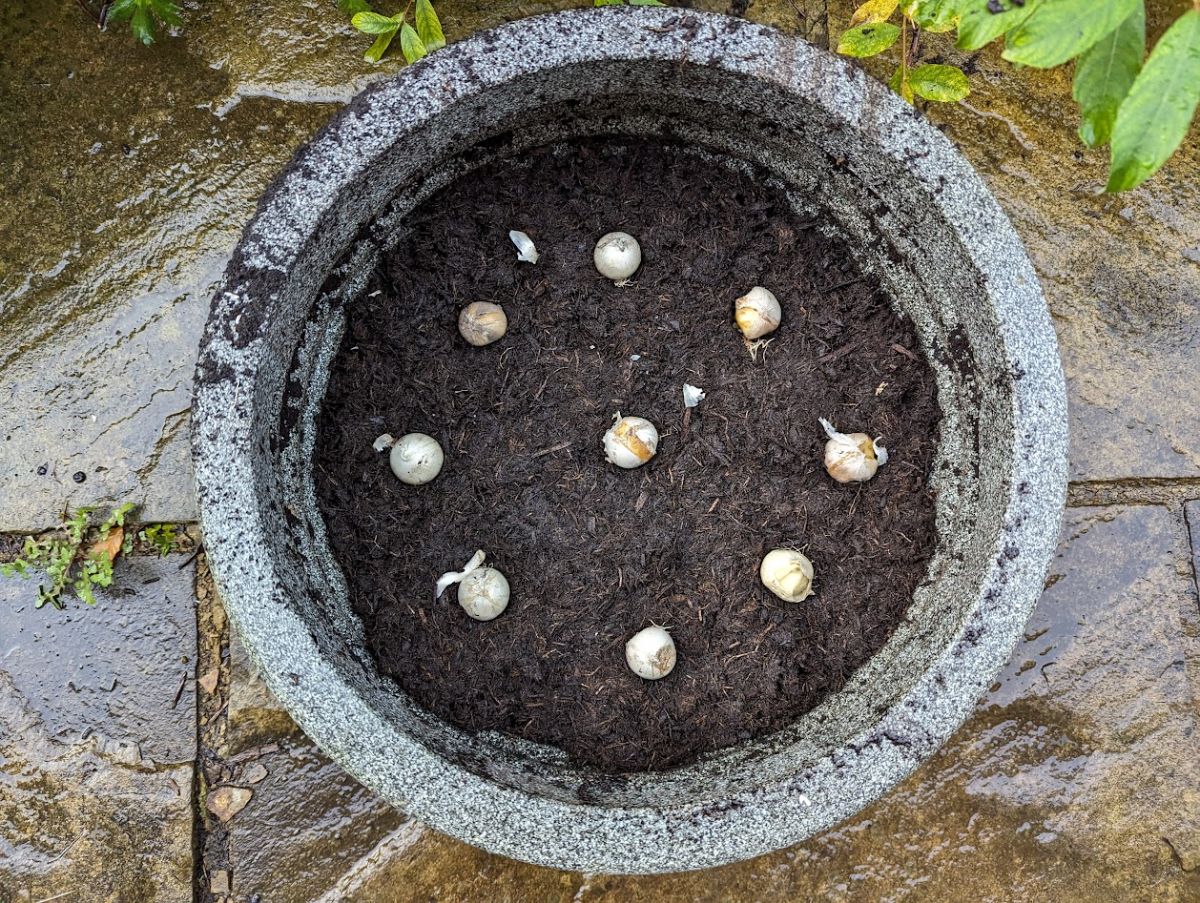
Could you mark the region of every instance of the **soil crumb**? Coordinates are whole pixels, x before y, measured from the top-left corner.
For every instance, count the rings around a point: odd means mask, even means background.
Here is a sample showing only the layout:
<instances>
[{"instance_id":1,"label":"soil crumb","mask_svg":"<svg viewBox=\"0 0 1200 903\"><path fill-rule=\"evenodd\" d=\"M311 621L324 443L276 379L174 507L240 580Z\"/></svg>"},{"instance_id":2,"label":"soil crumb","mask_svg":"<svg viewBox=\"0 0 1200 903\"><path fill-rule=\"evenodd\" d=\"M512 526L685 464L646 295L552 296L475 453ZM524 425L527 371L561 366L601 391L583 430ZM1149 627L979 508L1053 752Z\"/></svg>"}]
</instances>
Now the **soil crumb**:
<instances>
[{"instance_id":1,"label":"soil crumb","mask_svg":"<svg viewBox=\"0 0 1200 903\"><path fill-rule=\"evenodd\" d=\"M421 706L467 731L497 730L562 748L577 762L611 772L667 768L785 726L841 688L902 621L935 546L933 491L927 486L940 423L933 372L920 354L913 325L896 313L877 284L857 271L846 248L797 214L765 180L679 146L599 140L550 147L484 167L438 193L407 218L406 233L381 265L365 297L353 303L321 413L314 465L320 508L378 664ZM474 622L459 607L453 587L435 602L432 588L441 572L460 569L478 548L508 577L513 595L507 612L491 623ZM821 415L844 431L881 436L891 458L867 484L837 485L824 471ZM442 475L422 488L400 484L372 443L378 434L415 431L435 436L447 454ZM657 456L640 470L624 471L605 462L600 439L617 412L650 418L661 434ZM801 604L785 604L761 587L760 558L773 547L798 547L814 561L816 594ZM672 674L656 683L637 678L624 663L625 640L651 623L669 628L680 656ZM733 301L757 284L771 289L783 305L782 326L752 356L732 322ZM641 243L644 264L627 284L616 285L596 273L591 256L598 237L614 229L632 233ZM466 344L455 327L460 308L477 299L502 304L509 323L506 337L481 349ZM508 231L528 232L541 256L537 265L518 262ZM690 415L682 400L685 381L708 393Z\"/></svg>"}]
</instances>

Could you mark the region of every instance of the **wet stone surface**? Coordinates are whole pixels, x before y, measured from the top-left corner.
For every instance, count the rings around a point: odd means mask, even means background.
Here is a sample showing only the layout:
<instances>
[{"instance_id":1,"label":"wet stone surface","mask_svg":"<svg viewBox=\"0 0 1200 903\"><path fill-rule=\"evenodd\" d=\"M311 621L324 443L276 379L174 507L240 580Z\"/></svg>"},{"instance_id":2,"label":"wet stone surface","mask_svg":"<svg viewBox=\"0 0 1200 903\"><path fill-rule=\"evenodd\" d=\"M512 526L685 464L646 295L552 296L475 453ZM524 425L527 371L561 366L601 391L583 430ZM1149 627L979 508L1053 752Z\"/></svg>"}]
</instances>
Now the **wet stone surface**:
<instances>
[{"instance_id":1,"label":"wet stone surface","mask_svg":"<svg viewBox=\"0 0 1200 903\"><path fill-rule=\"evenodd\" d=\"M1197 595L1190 568L1187 530L1178 512L1155 506L1071 509L1045 592L1012 659L974 715L946 748L892 793L834 831L774 855L720 869L654 878L586 876L529 866L481 852L373 807L370 798L292 728L275 736L281 750L264 760L278 789L257 796L234 822L231 836L234 900L272 881L276 899L389 901L455 899L598 901L859 899L928 900L1041 898L1068 901L1132 898L1180 902L1200 896L1200 872L1193 871L1200 844L1200 755L1196 735ZM333 826L344 840L330 845L313 825ZM303 870L278 867L284 861L305 862ZM249 673L234 657L233 674ZM321 797L316 809L304 800Z\"/></svg>"},{"instance_id":2,"label":"wet stone surface","mask_svg":"<svg viewBox=\"0 0 1200 903\"><path fill-rule=\"evenodd\" d=\"M332 0L265 0L249 16L239 0L210 0L186 11L184 32L147 48L135 42L124 26L101 34L78 6L49 0L0 5L5 52L0 58L0 192L7 201L0 210L0 398L0 532L52 528L64 507L131 499L142 503L145 520L188 521L196 518L187 445L192 373L208 301L258 197L303 141L371 80L393 74L404 65L398 55L375 67L361 59L366 45ZM580 3L508 2L448 4L442 15L450 41L486 25Z\"/></svg>"},{"instance_id":3,"label":"wet stone surface","mask_svg":"<svg viewBox=\"0 0 1200 903\"><path fill-rule=\"evenodd\" d=\"M362 86L401 67L394 58L375 68L361 61L362 43L332 2L266 0L248 17L234 0L212 0L189 12L184 34L143 49L121 31L101 35L76 6L46 0L33 0L0 8L7 52L0 62L0 118L12 125L0 134L0 188L9 201L0 212L0 386L11 401L0 409L0 474L7 490L0 499L0 531L52 527L63 506L132 497L145 501L148 519L189 520L195 515L186 445L192 365L208 297L258 196L300 143ZM1069 72L1016 71L991 50L977 55L969 105L935 106L929 111L986 179L1027 244L1054 315L1070 385L1074 479L1200 476L1200 402L1191 390L1200 376L1200 142L1191 141L1158 177L1136 192L1113 197L1102 193L1105 157L1078 144ZM854 4L757 0L748 16L820 40L845 23ZM482 2L444 3L445 28L450 40L508 19L582 4L567 0ZM1153 36L1178 12L1178 3L1153 2L1148 12ZM704 0L697 8L725 10L727 2Z\"/></svg>"},{"instance_id":4,"label":"wet stone surface","mask_svg":"<svg viewBox=\"0 0 1200 903\"><path fill-rule=\"evenodd\" d=\"M1200 899L1200 835L1196 739L1196 559L1200 559L1200 501L1186 505L1192 546L1180 511L1154 506L1072 510L1047 591L1008 669L952 743L889 796L832 832L774 856L703 873L651 879L573 875L493 857L422 828L374 800L309 744L232 654L227 752L278 743L236 772L255 795L229 823L231 863L208 877L238 900L609 900ZM56 525L63 506L122 497L146 501L148 519L187 520L194 516L186 442L191 370L209 293L262 189L302 142L366 81L398 70L395 60L375 69L360 61L363 45L332 2L265 0L250 17L235 0L211 0L188 10L185 34L143 49L121 32L101 35L72 3L30 0L0 5L6 52L0 59L0 134L0 262L0 531ZM1130 195L1101 194L1105 157L1078 145L1068 72L1014 71L992 51L977 55L969 103L929 111L985 178L1025 240L1052 309L1070 385L1073 477L1080 480L1198 477L1200 467L1200 142L1194 141L1154 180ZM106 597L94 611L34 612L27 583L0 581L0 901L35 901L87 887L97 900L192 900L193 687L170 707L193 647L187 572L169 561L140 560L116 585L137 594ZM826 3L756 0L749 17L821 38L846 20L854 3ZM450 40L502 20L583 3L445 0L441 10ZM1148 8L1152 39L1181 6L1156 0Z\"/></svg>"},{"instance_id":5,"label":"wet stone surface","mask_svg":"<svg viewBox=\"0 0 1200 903\"><path fill-rule=\"evenodd\" d=\"M242 899L258 894L274 903L303 903L333 892L367 861L395 848L400 839L423 835L427 831L375 797L332 762L304 736L258 678L236 634L229 642L229 705L221 759L245 763L234 781L253 789L253 798L228 824L228 850L232 892Z\"/></svg>"},{"instance_id":6,"label":"wet stone surface","mask_svg":"<svg viewBox=\"0 0 1200 903\"><path fill-rule=\"evenodd\" d=\"M196 699L191 678L196 644L191 568L179 569L184 555L164 559L136 558L117 565L113 592L99 593L95 609L70 600L63 611L35 608L36 586L30 581L0 578L0 901L37 901L89 888L88 899L131 901L190 901L192 897L192 791L196 736Z\"/></svg>"}]
</instances>

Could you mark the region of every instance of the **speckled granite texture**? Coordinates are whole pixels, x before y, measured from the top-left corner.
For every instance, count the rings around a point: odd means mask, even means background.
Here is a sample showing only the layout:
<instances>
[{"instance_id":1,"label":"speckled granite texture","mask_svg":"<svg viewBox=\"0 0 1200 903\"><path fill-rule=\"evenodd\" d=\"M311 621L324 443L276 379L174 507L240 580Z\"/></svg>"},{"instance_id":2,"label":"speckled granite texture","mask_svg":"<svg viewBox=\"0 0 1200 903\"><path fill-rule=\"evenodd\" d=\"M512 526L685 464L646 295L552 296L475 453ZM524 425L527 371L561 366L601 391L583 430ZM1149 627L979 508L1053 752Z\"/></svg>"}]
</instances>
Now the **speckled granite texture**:
<instances>
[{"instance_id":1,"label":"speckled granite texture","mask_svg":"<svg viewBox=\"0 0 1200 903\"><path fill-rule=\"evenodd\" d=\"M313 738L365 785L436 828L489 850L531 862L596 872L666 872L718 865L788 846L853 814L909 773L951 735L1004 663L1039 594L1058 530L1066 479L1065 395L1055 339L1037 281L1019 240L992 197L951 145L899 99L842 60L779 33L744 21L678 10L609 8L525 20L453 45L362 95L311 142L266 194L214 300L198 367L194 408L194 455L206 549L231 616L272 690ZM906 624L842 692L782 732L671 772L613 777L574 768L559 752L496 736L468 736L424 714L375 672L324 537L307 472L313 420L342 321L380 249L401 239L405 212L448 181L488 160L559 138L600 133L664 136L689 141L727 159L753 159L772 172L803 212L822 211L914 320L938 376L944 435L935 471L941 544Z\"/></svg>"}]
</instances>

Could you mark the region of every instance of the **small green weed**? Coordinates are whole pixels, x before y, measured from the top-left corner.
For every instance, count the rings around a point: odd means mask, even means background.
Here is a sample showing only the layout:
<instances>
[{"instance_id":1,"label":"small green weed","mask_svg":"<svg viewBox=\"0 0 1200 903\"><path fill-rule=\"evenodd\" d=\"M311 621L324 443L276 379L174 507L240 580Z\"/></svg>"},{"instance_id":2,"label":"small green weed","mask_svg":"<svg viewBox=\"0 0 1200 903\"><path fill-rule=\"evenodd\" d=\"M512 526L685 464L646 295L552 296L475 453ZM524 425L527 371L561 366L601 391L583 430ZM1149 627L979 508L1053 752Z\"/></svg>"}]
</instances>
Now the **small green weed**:
<instances>
[{"instance_id":1,"label":"small green weed","mask_svg":"<svg viewBox=\"0 0 1200 903\"><path fill-rule=\"evenodd\" d=\"M147 526L138 533L139 538L156 549L161 557L165 557L174 549L176 542L176 526L172 524L155 524Z\"/></svg>"},{"instance_id":2,"label":"small green weed","mask_svg":"<svg viewBox=\"0 0 1200 903\"><path fill-rule=\"evenodd\" d=\"M20 557L9 563L0 563L0 575L27 578L40 569L45 572L48 583L39 586L37 605L39 609L48 603L61 610L64 595L69 588L77 598L89 605L96 604L94 588L111 586L113 578L113 564L118 554L131 552L134 537L124 529L126 518L135 506L129 502L116 508L98 528L88 529L95 508L79 508L66 522L62 533L38 540L26 536Z\"/></svg>"}]
</instances>

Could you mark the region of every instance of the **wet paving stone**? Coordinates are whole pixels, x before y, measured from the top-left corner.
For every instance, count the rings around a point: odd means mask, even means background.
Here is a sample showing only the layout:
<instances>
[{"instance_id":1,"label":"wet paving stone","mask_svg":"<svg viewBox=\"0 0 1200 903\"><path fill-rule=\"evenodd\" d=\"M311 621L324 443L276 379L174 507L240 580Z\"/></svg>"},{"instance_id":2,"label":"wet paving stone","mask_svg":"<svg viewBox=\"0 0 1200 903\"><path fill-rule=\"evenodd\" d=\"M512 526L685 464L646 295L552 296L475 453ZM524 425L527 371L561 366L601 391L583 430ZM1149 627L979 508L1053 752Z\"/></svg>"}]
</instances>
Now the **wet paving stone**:
<instances>
[{"instance_id":1,"label":"wet paving stone","mask_svg":"<svg viewBox=\"0 0 1200 903\"><path fill-rule=\"evenodd\" d=\"M301 735L289 732L269 770L278 790L251 803L233 825L233 882L236 901L273 881L274 899L399 903L412 900L707 901L1049 899L1082 903L1101 899L1200 900L1200 751L1195 734L1197 720L1198 604L1186 528L1178 512L1156 506L1072 509L1042 598L1012 659L971 718L943 750L888 796L844 824L804 844L750 862L683 875L637 878L577 874L530 866L479 851L397 816L391 822ZM314 823L335 825L343 841L315 843ZM295 877L279 863L304 861ZM310 795L322 797L318 808L302 802Z\"/></svg>"},{"instance_id":2,"label":"wet paving stone","mask_svg":"<svg viewBox=\"0 0 1200 903\"><path fill-rule=\"evenodd\" d=\"M192 901L192 792L196 738L196 703L192 682L196 637L191 567L179 569L185 555L161 559L140 557L117 563L113 588L100 594L94 609L68 599L65 610L35 609L36 583L0 577L0 901L105 900L109 901Z\"/></svg>"},{"instance_id":3,"label":"wet paving stone","mask_svg":"<svg viewBox=\"0 0 1200 903\"><path fill-rule=\"evenodd\" d=\"M0 530L51 528L63 507L135 497L145 502L148 519L183 521L195 518L187 444L191 372L211 292L260 193L301 143L361 87L402 67L394 58L376 67L362 62L363 41L332 2L266 0L247 18L237 0L212 0L187 13L183 35L141 48L120 28L101 35L77 7L52 0L31 0L0 6L0 30L9 36L0 66L0 118L15 125L0 135L0 190L10 201L0 212L0 388L10 400L0 411L0 476L8 490L0 499ZM1096 480L1200 476L1200 309L1200 143L1191 140L1158 177L1132 194L1103 194L1105 156L1078 143L1069 72L1017 71L991 50L971 57L976 73L967 105L932 105L927 113L963 151L997 195L1025 242L1051 305L1070 385L1073 479ZM854 2L755 0L748 17L823 40L847 21ZM443 7L450 40L510 19L589 3L582 0L466 0ZM1149 32L1155 36L1178 11L1178 3L1149 3ZM726 0L703 0L697 8L727 10Z\"/></svg>"}]
</instances>

